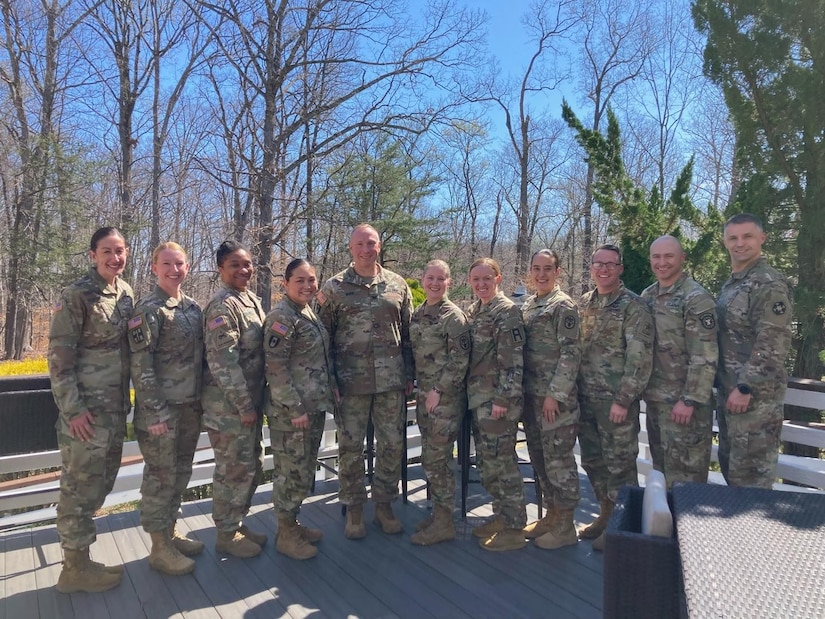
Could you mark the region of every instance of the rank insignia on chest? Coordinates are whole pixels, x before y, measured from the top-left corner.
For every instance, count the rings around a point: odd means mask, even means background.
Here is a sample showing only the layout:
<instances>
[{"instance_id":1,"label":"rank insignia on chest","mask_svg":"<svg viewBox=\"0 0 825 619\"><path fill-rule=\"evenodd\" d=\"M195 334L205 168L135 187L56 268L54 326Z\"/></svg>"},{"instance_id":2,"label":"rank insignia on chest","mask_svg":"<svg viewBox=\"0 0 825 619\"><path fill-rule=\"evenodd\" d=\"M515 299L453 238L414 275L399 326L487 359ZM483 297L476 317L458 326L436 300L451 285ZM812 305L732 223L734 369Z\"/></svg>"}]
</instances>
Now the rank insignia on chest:
<instances>
[{"instance_id":1,"label":"rank insignia on chest","mask_svg":"<svg viewBox=\"0 0 825 619\"><path fill-rule=\"evenodd\" d=\"M777 315L781 315L785 313L787 308L783 301L778 301L772 305L772 309L773 313Z\"/></svg>"},{"instance_id":2,"label":"rank insignia on chest","mask_svg":"<svg viewBox=\"0 0 825 619\"><path fill-rule=\"evenodd\" d=\"M716 325L716 319L712 313L708 312L701 315L699 319L702 326L706 329L713 329Z\"/></svg>"}]
</instances>

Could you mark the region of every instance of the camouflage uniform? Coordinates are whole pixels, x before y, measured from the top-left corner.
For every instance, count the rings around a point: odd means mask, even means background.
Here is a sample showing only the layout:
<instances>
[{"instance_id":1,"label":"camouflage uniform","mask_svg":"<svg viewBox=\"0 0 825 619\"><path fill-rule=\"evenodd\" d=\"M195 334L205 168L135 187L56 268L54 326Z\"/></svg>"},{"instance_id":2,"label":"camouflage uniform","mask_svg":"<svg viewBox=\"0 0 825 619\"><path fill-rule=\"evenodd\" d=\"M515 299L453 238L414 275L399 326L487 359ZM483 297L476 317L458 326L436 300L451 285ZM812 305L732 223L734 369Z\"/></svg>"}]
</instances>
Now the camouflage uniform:
<instances>
[{"instance_id":1,"label":"camouflage uniform","mask_svg":"<svg viewBox=\"0 0 825 619\"><path fill-rule=\"evenodd\" d=\"M265 322L263 343L269 396L264 403L269 425L274 468L273 485L273 502L276 510L297 516L301 504L310 492L316 468L317 457L327 412L334 413L335 407L332 371L328 334L311 308L300 306L286 297L272 309ZM299 429L291 425L291 419L308 415L310 425L308 429Z\"/></svg>"},{"instance_id":2,"label":"camouflage uniform","mask_svg":"<svg viewBox=\"0 0 825 619\"><path fill-rule=\"evenodd\" d=\"M579 411L576 380L581 358L578 311L575 302L558 287L543 296L534 295L528 298L522 307L526 336L524 351L524 410L523 419L530 457L544 494L544 504L549 509L575 509L580 497L578 473L573 451L578 432ZM553 422L547 421L542 412L545 396L552 396L559 404L559 414Z\"/></svg>"},{"instance_id":3,"label":"camouflage uniform","mask_svg":"<svg viewBox=\"0 0 825 619\"><path fill-rule=\"evenodd\" d=\"M471 341L467 319L462 310L446 298L436 305L421 304L413 313L410 329L418 383L417 418L422 437L422 465L426 474L434 504L444 506L452 512L455 494L455 476L451 466L453 455L453 446L458 437L460 423L467 409L465 380L470 357ZM441 391L439 403L432 413L427 412L425 404L426 395L433 387Z\"/></svg>"},{"instance_id":4,"label":"camouflage uniform","mask_svg":"<svg viewBox=\"0 0 825 619\"><path fill-rule=\"evenodd\" d=\"M712 389L718 358L717 329L715 302L712 295L685 273L676 282L664 289L656 282L643 291L642 297L651 307L655 325L655 343L652 373L643 397L646 404L646 421L649 443L654 467L663 472L669 487L676 481L707 482L712 442ZM695 403L690 421L687 425L675 423L671 418L671 411L678 400L691 400Z\"/></svg>"},{"instance_id":5,"label":"camouflage uniform","mask_svg":"<svg viewBox=\"0 0 825 619\"><path fill-rule=\"evenodd\" d=\"M111 287L92 266L87 275L64 290L51 322L48 357L52 391L59 411L59 417L56 426L62 463L56 526L63 548L82 551L96 540L93 515L101 506L114 484L120 465L127 415L130 409L129 388L129 352L126 339L127 323L132 314L134 301L131 287L118 278ZM95 436L86 442L72 438L68 422L88 411L92 413Z\"/></svg>"},{"instance_id":6,"label":"camouflage uniform","mask_svg":"<svg viewBox=\"0 0 825 619\"><path fill-rule=\"evenodd\" d=\"M372 496L376 503L389 503L397 497L402 461L403 434L406 419L405 402L406 383L414 379L414 365L409 334L409 326L412 309L411 293L404 278L378 265L378 274L371 278L361 277L351 266L327 280L318 295L318 314L330 335L337 384L341 397L338 422L339 434L339 500L346 505L361 505L367 500L364 482L363 447L368 421L372 415L377 446Z\"/></svg>"},{"instance_id":7,"label":"camouflage uniform","mask_svg":"<svg viewBox=\"0 0 825 619\"><path fill-rule=\"evenodd\" d=\"M651 374L654 333L653 320L647 305L638 295L627 289L620 283L618 288L607 296L601 296L596 289L585 294L580 305L582 348L582 360L578 377L580 412L579 437L582 465L587 473L597 498L601 501L615 502L620 487L625 484L638 485L636 462L638 451L639 413L639 399ZM624 422L616 424L609 420L609 411L613 403L627 408L627 416Z\"/></svg>"},{"instance_id":8,"label":"camouflage uniform","mask_svg":"<svg viewBox=\"0 0 825 619\"><path fill-rule=\"evenodd\" d=\"M520 310L503 293L499 293L486 304L476 301L468 312L472 336L472 348L468 378L468 404L473 413L478 435L477 446L482 483L493 498L493 513L502 518L506 529L522 529L526 523L523 484L515 448L517 425L522 413L523 347L526 338ZM508 408L506 416L496 420L491 418L493 404Z\"/></svg>"},{"instance_id":9,"label":"camouflage uniform","mask_svg":"<svg viewBox=\"0 0 825 619\"><path fill-rule=\"evenodd\" d=\"M762 257L754 265L742 272L732 274L722 287L718 300L720 365L717 376L719 436L719 459L723 474L729 485L773 487L784 412L783 402L787 384L787 375L784 364L790 348L792 333L792 291L786 279ZM747 385L753 390L747 412L740 414L728 413L725 408L728 395L739 384Z\"/></svg>"},{"instance_id":10,"label":"camouflage uniform","mask_svg":"<svg viewBox=\"0 0 825 619\"><path fill-rule=\"evenodd\" d=\"M204 336L208 365L202 394L203 424L206 428L215 454L215 470L213 480L213 518L219 532L228 533L236 531L251 505L251 500L263 474L262 435L262 420L265 383L264 373L263 324L265 316L258 297L249 291L241 292L224 284L210 300L204 311ZM242 426L241 415L257 412L259 421L251 427Z\"/></svg>"},{"instance_id":11,"label":"camouflage uniform","mask_svg":"<svg viewBox=\"0 0 825 619\"><path fill-rule=\"evenodd\" d=\"M204 359L203 345L203 313L198 304L185 294L180 300L172 298L157 286L152 294L138 302L133 318L129 322L129 342L132 353L131 366L136 400L134 426L145 464L141 489L141 521L146 532L165 531L174 525L184 492L191 477L193 458L200 432L202 410L200 401ZM168 432L158 436L152 435L147 428L166 421Z\"/></svg>"}]
</instances>

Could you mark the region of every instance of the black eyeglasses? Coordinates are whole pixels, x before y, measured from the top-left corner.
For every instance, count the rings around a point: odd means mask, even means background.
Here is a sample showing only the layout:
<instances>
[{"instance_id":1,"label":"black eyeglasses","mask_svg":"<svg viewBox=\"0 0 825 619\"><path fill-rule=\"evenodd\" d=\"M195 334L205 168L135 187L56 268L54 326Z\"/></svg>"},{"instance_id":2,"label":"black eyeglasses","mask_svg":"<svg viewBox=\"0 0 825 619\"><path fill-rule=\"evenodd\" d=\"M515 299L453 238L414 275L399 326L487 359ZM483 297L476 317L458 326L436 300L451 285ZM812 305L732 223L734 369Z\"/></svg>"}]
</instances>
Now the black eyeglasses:
<instances>
[{"instance_id":1,"label":"black eyeglasses","mask_svg":"<svg viewBox=\"0 0 825 619\"><path fill-rule=\"evenodd\" d=\"M596 261L591 263L591 268L596 270L600 270L604 268L611 271L616 269L622 263L610 262L606 262Z\"/></svg>"}]
</instances>

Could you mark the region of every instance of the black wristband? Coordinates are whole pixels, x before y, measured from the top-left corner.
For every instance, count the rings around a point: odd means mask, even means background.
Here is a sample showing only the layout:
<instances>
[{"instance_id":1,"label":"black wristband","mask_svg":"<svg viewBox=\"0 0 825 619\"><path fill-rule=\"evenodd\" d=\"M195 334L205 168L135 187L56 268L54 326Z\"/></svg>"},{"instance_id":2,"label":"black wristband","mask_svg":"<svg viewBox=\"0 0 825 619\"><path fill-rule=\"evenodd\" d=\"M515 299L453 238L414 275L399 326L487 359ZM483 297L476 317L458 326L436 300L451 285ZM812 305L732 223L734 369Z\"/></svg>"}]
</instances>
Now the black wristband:
<instances>
[{"instance_id":1,"label":"black wristband","mask_svg":"<svg viewBox=\"0 0 825 619\"><path fill-rule=\"evenodd\" d=\"M750 386L746 384L737 384L737 389L741 394L745 395L749 395L753 392L752 391Z\"/></svg>"}]
</instances>

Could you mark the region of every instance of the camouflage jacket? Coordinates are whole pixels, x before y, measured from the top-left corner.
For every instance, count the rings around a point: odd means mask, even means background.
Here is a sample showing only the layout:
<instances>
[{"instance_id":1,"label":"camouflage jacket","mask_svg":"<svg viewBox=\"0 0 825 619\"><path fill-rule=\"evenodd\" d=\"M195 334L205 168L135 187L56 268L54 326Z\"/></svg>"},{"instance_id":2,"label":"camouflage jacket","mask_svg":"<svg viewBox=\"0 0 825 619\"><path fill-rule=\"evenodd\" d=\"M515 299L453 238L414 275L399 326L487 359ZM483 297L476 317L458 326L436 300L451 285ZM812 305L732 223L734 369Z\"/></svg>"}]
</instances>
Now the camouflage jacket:
<instances>
[{"instance_id":1,"label":"camouflage jacket","mask_svg":"<svg viewBox=\"0 0 825 619\"><path fill-rule=\"evenodd\" d=\"M168 404L199 402L201 396L204 356L203 315L201 308L193 299L184 294L180 300L172 298L157 286L152 294L138 301L133 317L129 322L129 343L131 350L131 370L136 399L135 420L146 427L169 420Z\"/></svg>"},{"instance_id":2,"label":"camouflage jacket","mask_svg":"<svg viewBox=\"0 0 825 619\"><path fill-rule=\"evenodd\" d=\"M204 413L204 427L223 431L221 420L227 417L227 425L234 427L238 416L254 412L261 414L265 387L264 369L263 332L264 313L259 298L249 291L242 292L222 284L204 310L204 337L208 367L204 379L202 402Z\"/></svg>"},{"instance_id":3,"label":"camouflage jacket","mask_svg":"<svg viewBox=\"0 0 825 619\"><path fill-rule=\"evenodd\" d=\"M431 306L424 302L413 312L410 328L410 332L415 361L416 373L419 390L424 393L435 387L442 391L455 394L465 390L465 381L470 358L471 346L470 328L464 312L449 300L445 298L437 305Z\"/></svg>"},{"instance_id":4,"label":"camouflage jacket","mask_svg":"<svg viewBox=\"0 0 825 619\"><path fill-rule=\"evenodd\" d=\"M558 288L542 296L533 295L526 300L521 308L526 334L526 342L524 348L524 393L545 397L550 396L569 407L575 406L577 397L576 380L581 359L581 348L579 338L579 319L577 306L571 298Z\"/></svg>"},{"instance_id":5,"label":"camouflage jacket","mask_svg":"<svg viewBox=\"0 0 825 619\"><path fill-rule=\"evenodd\" d=\"M472 346L468 378L468 404L470 409L474 409L488 402L508 408L521 405L523 372L523 348L525 340L525 333L520 309L500 292L484 306L479 299L470 308L468 314L471 326Z\"/></svg>"},{"instance_id":6,"label":"camouflage jacket","mask_svg":"<svg viewBox=\"0 0 825 619\"><path fill-rule=\"evenodd\" d=\"M681 399L687 399L704 404L710 404L718 357L717 326L715 300L709 292L684 273L674 284L666 288L661 288L658 282L643 290L642 297L651 308L655 325L655 339L652 374L644 393L644 400L673 403Z\"/></svg>"},{"instance_id":7,"label":"camouflage jacket","mask_svg":"<svg viewBox=\"0 0 825 619\"><path fill-rule=\"evenodd\" d=\"M620 283L618 288L606 297L601 297L595 289L585 294L580 304L582 351L582 360L578 377L579 392L583 397L596 400L611 400L620 406L627 407L640 397L646 386L651 373L654 336L653 320L648 305L635 293L627 289Z\"/></svg>"},{"instance_id":8,"label":"camouflage jacket","mask_svg":"<svg viewBox=\"0 0 825 619\"><path fill-rule=\"evenodd\" d=\"M395 273L379 266L379 273L373 278L361 278L352 266L327 280L317 296L318 306L317 313L330 335L337 384L342 395L373 394L406 388L406 382L414 380L414 364L409 333L409 325L412 312L412 295L404 279Z\"/></svg>"},{"instance_id":9,"label":"camouflage jacket","mask_svg":"<svg viewBox=\"0 0 825 619\"><path fill-rule=\"evenodd\" d=\"M265 403L265 411L268 416L271 430L292 430L291 419L307 414L311 417L326 412L334 412L333 378L328 333L310 307L302 307L286 297L271 310L265 321L263 343L269 396Z\"/></svg>"},{"instance_id":10,"label":"camouflage jacket","mask_svg":"<svg viewBox=\"0 0 825 619\"><path fill-rule=\"evenodd\" d=\"M723 285L717 301L720 359L718 378L720 383L727 391L739 384L746 384L752 387L757 396L770 397L770 393L786 386L787 374L784 364L791 346L793 304L792 289L783 275L769 265L763 256L754 265L742 272L733 274Z\"/></svg>"},{"instance_id":11,"label":"camouflage jacket","mask_svg":"<svg viewBox=\"0 0 825 619\"><path fill-rule=\"evenodd\" d=\"M129 350L126 338L127 324L132 315L134 300L132 288L118 277L112 287L91 267L86 276L63 290L51 322L48 352L48 361L52 391L63 421L67 422L85 412L127 414L130 408L129 387Z\"/></svg>"}]
</instances>

